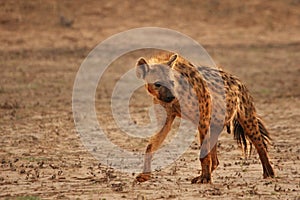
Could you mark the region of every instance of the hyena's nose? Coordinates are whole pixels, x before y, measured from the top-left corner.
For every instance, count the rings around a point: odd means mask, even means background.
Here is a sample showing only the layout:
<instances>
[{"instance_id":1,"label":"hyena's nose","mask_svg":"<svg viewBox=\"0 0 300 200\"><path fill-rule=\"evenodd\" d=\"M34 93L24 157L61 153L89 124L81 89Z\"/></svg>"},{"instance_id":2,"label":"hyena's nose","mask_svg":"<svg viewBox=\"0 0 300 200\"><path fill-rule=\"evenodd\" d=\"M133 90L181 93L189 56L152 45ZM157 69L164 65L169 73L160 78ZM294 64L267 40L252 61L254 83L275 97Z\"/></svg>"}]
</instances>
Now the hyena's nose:
<instances>
[{"instance_id":1,"label":"hyena's nose","mask_svg":"<svg viewBox=\"0 0 300 200\"><path fill-rule=\"evenodd\" d=\"M165 100L165 101L169 103L170 102L174 100L175 98L172 94L171 96L167 96Z\"/></svg>"}]
</instances>

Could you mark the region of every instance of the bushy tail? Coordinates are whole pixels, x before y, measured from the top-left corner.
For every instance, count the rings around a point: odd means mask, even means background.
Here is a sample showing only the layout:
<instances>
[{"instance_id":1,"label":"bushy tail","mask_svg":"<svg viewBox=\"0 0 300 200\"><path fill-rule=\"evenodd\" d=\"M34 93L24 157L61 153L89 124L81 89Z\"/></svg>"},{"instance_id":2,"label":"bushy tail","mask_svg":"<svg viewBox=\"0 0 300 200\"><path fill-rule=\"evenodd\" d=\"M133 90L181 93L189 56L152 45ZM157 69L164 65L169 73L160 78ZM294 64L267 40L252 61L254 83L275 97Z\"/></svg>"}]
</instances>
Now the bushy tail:
<instances>
[{"instance_id":1,"label":"bushy tail","mask_svg":"<svg viewBox=\"0 0 300 200\"><path fill-rule=\"evenodd\" d=\"M241 146L245 155L245 156L250 155L251 155L252 149L252 141L246 136L243 128L237 119L234 119L233 124L233 128L234 138L237 142L239 146ZM259 129L262 139L263 144L266 150L268 150L268 144L272 143L270 142L271 140L270 135L261 119L257 117L257 118ZM247 151L248 149L249 147L249 151Z\"/></svg>"}]
</instances>

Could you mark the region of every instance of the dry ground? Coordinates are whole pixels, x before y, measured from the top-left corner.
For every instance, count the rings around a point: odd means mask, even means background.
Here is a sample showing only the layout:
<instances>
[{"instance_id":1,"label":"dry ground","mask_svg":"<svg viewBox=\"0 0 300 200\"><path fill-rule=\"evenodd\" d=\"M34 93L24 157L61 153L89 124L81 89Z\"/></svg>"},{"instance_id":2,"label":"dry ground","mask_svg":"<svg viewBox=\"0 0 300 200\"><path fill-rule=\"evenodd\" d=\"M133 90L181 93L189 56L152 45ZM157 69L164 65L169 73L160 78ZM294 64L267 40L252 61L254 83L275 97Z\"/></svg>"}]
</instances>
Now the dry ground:
<instances>
[{"instance_id":1,"label":"dry ground","mask_svg":"<svg viewBox=\"0 0 300 200\"><path fill-rule=\"evenodd\" d=\"M194 199L198 198L207 199L300 199L300 73L300 0L272 1L267 2L255 0L245 3L235 0L191 1L111 1L0 1L0 174L0 199ZM247 85L254 97L258 111L265 120L272 135L274 145L270 149L270 157L277 174L275 179L262 180L262 169L256 153L248 160L242 159L240 151L230 135L224 133L220 138L219 153L220 165L213 175L214 184L204 185L191 185L189 180L199 172L198 151L194 146L172 165L165 169L154 173L154 180L141 184L133 184L134 175L119 172L102 165L87 152L76 132L72 115L72 89L76 73L84 59L97 44L112 35L129 29L144 26L156 26L174 29L190 36L203 45L216 62L226 70L240 77ZM141 90L137 98L141 100L131 104L135 118L139 120L146 116L144 106L149 106L149 97ZM98 111L107 109L111 85L107 83L107 88L98 88L96 106ZM137 58L135 53L127 56L126 63L115 62L112 67L123 69L120 65L130 68ZM112 121L108 118L98 118L103 122L108 124ZM114 77L113 69L107 76ZM111 133L119 130L111 128Z\"/></svg>"}]
</instances>

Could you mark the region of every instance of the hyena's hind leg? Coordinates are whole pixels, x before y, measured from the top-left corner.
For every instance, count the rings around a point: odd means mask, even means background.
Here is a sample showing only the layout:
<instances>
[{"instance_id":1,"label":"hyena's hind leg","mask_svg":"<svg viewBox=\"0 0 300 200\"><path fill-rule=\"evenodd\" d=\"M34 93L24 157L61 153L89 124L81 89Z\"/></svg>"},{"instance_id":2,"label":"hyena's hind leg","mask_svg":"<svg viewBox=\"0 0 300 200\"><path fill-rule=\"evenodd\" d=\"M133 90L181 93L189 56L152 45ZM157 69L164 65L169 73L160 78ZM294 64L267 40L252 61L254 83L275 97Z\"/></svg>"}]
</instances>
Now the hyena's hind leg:
<instances>
[{"instance_id":1,"label":"hyena's hind leg","mask_svg":"<svg viewBox=\"0 0 300 200\"><path fill-rule=\"evenodd\" d=\"M217 155L217 143L219 135L223 129L223 124L217 120L213 120L210 125L207 121L201 121L198 126L199 136L201 146L200 153L201 170L201 175L192 179L191 183L211 183L212 179L212 172L216 169L219 164L219 161ZM216 119L215 115L211 118Z\"/></svg>"},{"instance_id":2,"label":"hyena's hind leg","mask_svg":"<svg viewBox=\"0 0 300 200\"><path fill-rule=\"evenodd\" d=\"M210 146L214 148L211 149L211 161L212 159L211 173L218 167L219 163L218 156L217 157L217 152L218 140L219 136L223 130L224 128L224 123L222 123L222 121L215 116L217 115L213 115L212 119L214 120L211 122L210 131L211 132L210 139Z\"/></svg>"},{"instance_id":3,"label":"hyena's hind leg","mask_svg":"<svg viewBox=\"0 0 300 200\"><path fill-rule=\"evenodd\" d=\"M219 163L219 161L217 155L217 144L214 144L216 145L212 148L211 153L212 164L211 169L211 173L218 167Z\"/></svg>"},{"instance_id":4,"label":"hyena's hind leg","mask_svg":"<svg viewBox=\"0 0 300 200\"><path fill-rule=\"evenodd\" d=\"M201 148L200 149L200 153L199 157L201 166L201 175L194 178L191 181L192 184L199 183L211 183L212 162L212 151L210 151L210 142L209 138L210 138L209 126L207 125L200 126L202 125L200 123L200 125L198 128L200 139Z\"/></svg>"},{"instance_id":5,"label":"hyena's hind leg","mask_svg":"<svg viewBox=\"0 0 300 200\"><path fill-rule=\"evenodd\" d=\"M238 126L240 127L237 131L241 131L240 136L244 140L246 136L255 147L259 155L263 168L263 177L265 178L270 177L274 177L275 175L274 171L270 163L268 154L267 150L267 146L269 142L270 138L269 132L268 132L261 119L257 117L256 116L254 112L253 114L248 116L249 117L245 117L240 114L238 114L238 118L236 122L235 123L235 129L237 125Z\"/></svg>"}]
</instances>

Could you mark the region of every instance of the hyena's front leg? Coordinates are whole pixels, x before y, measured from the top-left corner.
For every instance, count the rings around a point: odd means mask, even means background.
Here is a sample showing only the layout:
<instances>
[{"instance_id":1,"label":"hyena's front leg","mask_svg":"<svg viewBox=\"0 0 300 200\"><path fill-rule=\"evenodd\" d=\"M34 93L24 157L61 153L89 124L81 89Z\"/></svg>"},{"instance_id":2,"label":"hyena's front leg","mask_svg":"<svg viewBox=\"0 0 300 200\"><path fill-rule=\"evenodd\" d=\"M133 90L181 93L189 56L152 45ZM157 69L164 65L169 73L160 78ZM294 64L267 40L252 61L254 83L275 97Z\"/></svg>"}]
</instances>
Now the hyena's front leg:
<instances>
[{"instance_id":1,"label":"hyena's front leg","mask_svg":"<svg viewBox=\"0 0 300 200\"><path fill-rule=\"evenodd\" d=\"M144 182L150 179L151 177L151 162L153 154L160 146L166 137L170 130L173 122L176 116L176 115L170 113L169 115L167 112L167 117L164 125L160 131L151 137L146 149L144 160L144 165L143 172L136 177L136 180L139 182Z\"/></svg>"}]
</instances>

